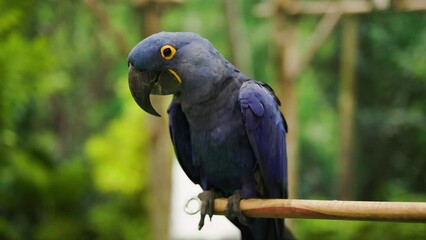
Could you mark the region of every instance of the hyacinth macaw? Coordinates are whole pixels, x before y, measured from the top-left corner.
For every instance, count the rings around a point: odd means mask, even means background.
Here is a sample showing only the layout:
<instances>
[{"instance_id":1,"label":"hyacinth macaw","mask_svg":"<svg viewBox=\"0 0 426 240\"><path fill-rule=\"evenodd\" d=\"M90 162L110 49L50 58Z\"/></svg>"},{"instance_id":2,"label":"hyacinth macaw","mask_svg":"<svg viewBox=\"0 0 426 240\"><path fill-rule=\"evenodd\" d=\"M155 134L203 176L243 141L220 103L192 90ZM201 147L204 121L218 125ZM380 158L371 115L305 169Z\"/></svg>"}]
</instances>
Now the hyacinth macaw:
<instances>
[{"instance_id":1,"label":"hyacinth macaw","mask_svg":"<svg viewBox=\"0 0 426 240\"><path fill-rule=\"evenodd\" d=\"M285 120L279 109L280 102L269 85L251 79L242 73L219 53L209 41L194 33L182 32L162 32L150 36L136 45L128 56L129 72L129 85L132 96L139 106L149 114L160 116L150 103L150 94L173 94L173 98L168 109L171 138L178 161L188 177L196 184L200 185L204 191L199 196L202 202L199 230L203 227L205 215L212 217L215 197L227 197L228 201L226 217L239 228L243 239L292 239L291 235L284 226L284 219L266 219L245 217L241 212L239 205L240 199L251 198L287 198L287 179L286 136L287 126Z\"/></svg>"}]
</instances>

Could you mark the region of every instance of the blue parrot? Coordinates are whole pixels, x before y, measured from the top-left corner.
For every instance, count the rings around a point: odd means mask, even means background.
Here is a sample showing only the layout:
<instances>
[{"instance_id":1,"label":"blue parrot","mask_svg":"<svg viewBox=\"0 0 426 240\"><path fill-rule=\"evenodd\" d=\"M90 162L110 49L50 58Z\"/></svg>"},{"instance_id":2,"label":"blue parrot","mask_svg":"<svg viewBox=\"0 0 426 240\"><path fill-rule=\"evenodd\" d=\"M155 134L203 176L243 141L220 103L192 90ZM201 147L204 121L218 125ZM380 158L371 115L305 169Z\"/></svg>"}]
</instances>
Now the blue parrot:
<instances>
[{"instance_id":1,"label":"blue parrot","mask_svg":"<svg viewBox=\"0 0 426 240\"><path fill-rule=\"evenodd\" d=\"M186 174L195 184L199 184L204 191L199 196L202 202L199 229L203 228L205 215L212 217L214 206L214 199L218 197L227 197L228 201L226 217L241 230L242 239L293 239L292 234L285 228L283 219L248 218L242 214L239 204L241 199L250 198L287 198L287 172L286 139L287 126L284 118L279 109L280 102L271 87L266 84L251 79L242 73L219 53L209 41L194 33L184 32L162 32L150 36L136 45L130 53L128 59L129 70L128 77L130 91L135 101L146 112L156 116L160 116L152 106L150 100L150 94L166 95L173 94L173 98L168 109L170 135L178 161Z\"/></svg>"}]
</instances>

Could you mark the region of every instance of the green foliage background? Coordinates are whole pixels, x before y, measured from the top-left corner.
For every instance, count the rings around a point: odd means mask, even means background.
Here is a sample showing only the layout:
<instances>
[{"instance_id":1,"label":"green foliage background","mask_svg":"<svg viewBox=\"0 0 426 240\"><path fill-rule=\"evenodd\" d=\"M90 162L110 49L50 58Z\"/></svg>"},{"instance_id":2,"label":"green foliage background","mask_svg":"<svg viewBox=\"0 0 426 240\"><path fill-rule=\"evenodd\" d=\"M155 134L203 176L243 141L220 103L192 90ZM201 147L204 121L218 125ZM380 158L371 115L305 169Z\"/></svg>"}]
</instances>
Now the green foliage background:
<instances>
[{"instance_id":1,"label":"green foliage background","mask_svg":"<svg viewBox=\"0 0 426 240\"><path fill-rule=\"evenodd\" d=\"M0 239L150 239L151 230L147 216L147 170L150 164L147 158L148 138L145 128L146 115L134 104L127 87L127 66L126 59L109 32L103 28L83 1L26 0L16 1L0 0ZM381 200L426 201L426 115L426 28L426 17L424 13L376 13L360 18L359 51L357 66L357 101L354 181L357 200ZM335 199L337 184L338 123L337 100L339 76L340 33L338 28L324 44L310 66L304 71L297 84L300 128L300 194L302 198L321 199ZM423 239L426 235L426 224L416 224L295 220L295 231L299 239ZM228 59L232 59L222 1L187 0L183 5L167 9L162 19L163 29L169 31L195 31L209 39ZM252 13L252 6L260 1L241 1L236 2L241 9L246 36L241 38L248 42L253 77L276 86L276 53L273 43L273 24L271 20L255 18ZM113 27L125 41L129 48L140 41L141 18L130 1L99 1ZM303 50L308 35L317 22L317 18L306 18L301 21L298 29Z\"/></svg>"}]
</instances>

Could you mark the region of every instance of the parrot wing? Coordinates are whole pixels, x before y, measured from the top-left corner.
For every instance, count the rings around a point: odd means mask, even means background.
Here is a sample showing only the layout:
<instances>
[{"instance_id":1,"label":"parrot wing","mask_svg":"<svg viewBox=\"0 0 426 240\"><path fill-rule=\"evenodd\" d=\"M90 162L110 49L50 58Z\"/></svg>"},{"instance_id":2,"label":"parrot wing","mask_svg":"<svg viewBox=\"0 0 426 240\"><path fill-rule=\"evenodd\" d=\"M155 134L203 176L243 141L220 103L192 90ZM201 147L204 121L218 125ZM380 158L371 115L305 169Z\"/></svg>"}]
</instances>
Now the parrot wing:
<instances>
[{"instance_id":1,"label":"parrot wing","mask_svg":"<svg viewBox=\"0 0 426 240\"><path fill-rule=\"evenodd\" d=\"M287 198L287 165L286 142L285 137L287 126L284 118L279 109L280 103L273 91L268 85L255 81L251 80L246 82L241 86L239 94L239 100L247 134L254 153L257 160L257 171L260 171L260 180L258 179L258 184L262 184L263 192L260 193L265 197L270 198Z\"/></svg>"},{"instance_id":2,"label":"parrot wing","mask_svg":"<svg viewBox=\"0 0 426 240\"><path fill-rule=\"evenodd\" d=\"M181 108L181 105L172 101L168 109L169 121L169 128L172 141L176 155L178 161L185 173L190 178L193 183L198 184L199 182L199 174L193 162L191 144L189 126L187 119Z\"/></svg>"}]
</instances>

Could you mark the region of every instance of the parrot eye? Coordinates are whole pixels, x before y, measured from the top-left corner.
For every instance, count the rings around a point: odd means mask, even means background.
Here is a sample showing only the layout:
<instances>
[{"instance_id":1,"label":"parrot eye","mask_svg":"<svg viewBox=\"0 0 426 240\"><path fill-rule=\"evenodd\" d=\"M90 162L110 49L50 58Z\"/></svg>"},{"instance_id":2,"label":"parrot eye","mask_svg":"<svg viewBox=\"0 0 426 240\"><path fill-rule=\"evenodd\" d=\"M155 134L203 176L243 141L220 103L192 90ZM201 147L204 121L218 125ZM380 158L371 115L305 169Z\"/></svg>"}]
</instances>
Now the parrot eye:
<instances>
[{"instance_id":1,"label":"parrot eye","mask_svg":"<svg viewBox=\"0 0 426 240\"><path fill-rule=\"evenodd\" d=\"M169 45L166 45L162 47L160 51L161 52L161 56L165 59L167 60L171 60L174 56L176 52L176 50L173 46Z\"/></svg>"}]
</instances>

